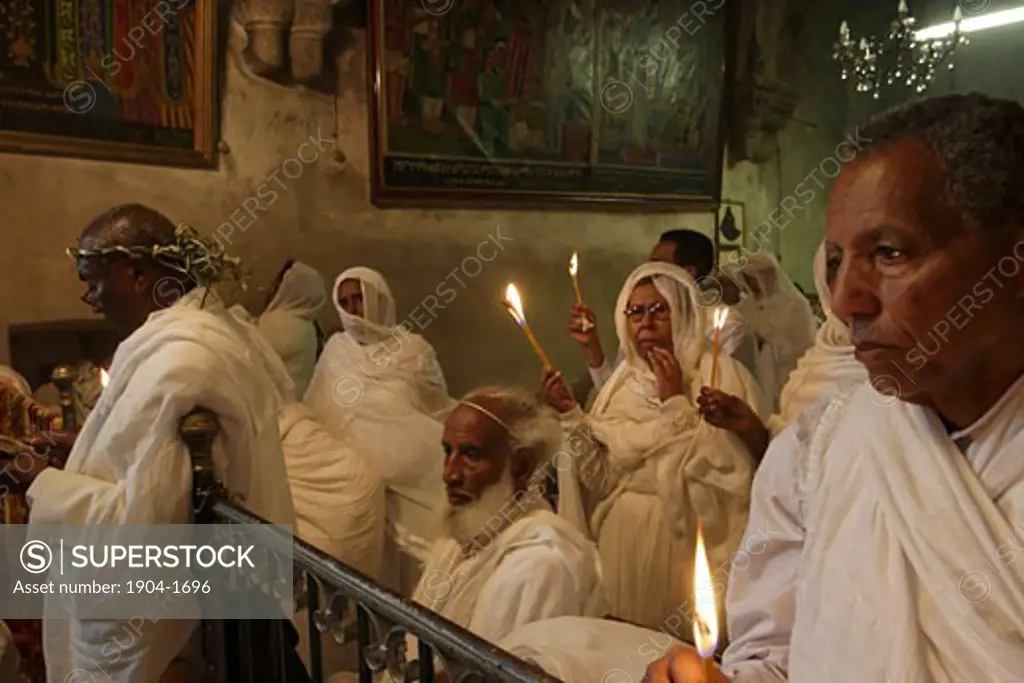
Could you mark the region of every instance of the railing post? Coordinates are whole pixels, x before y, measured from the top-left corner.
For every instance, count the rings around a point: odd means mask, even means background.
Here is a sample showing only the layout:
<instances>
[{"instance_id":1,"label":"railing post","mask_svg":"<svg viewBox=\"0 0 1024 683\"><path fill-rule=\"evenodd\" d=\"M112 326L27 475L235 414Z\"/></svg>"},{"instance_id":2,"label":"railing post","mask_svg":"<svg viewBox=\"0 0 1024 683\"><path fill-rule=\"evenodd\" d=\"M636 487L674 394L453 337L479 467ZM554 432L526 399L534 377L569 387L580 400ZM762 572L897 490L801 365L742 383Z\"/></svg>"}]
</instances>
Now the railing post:
<instances>
[{"instance_id":1,"label":"railing post","mask_svg":"<svg viewBox=\"0 0 1024 683\"><path fill-rule=\"evenodd\" d=\"M75 404L74 385L77 378L77 372L69 365L59 365L54 370L51 376L52 381L58 390L61 410L63 431L77 431L77 413Z\"/></svg>"},{"instance_id":2,"label":"railing post","mask_svg":"<svg viewBox=\"0 0 1024 683\"><path fill-rule=\"evenodd\" d=\"M214 519L212 513L213 505L221 491L214 468L213 459L213 444L221 429L216 416L213 412L201 408L197 408L184 417L181 424L180 435L190 453L193 477L192 486L192 523L212 523Z\"/></svg>"},{"instance_id":3,"label":"railing post","mask_svg":"<svg viewBox=\"0 0 1024 683\"><path fill-rule=\"evenodd\" d=\"M213 465L213 444L220 430L219 423L214 413L198 407L184 417L178 431L189 452L192 468L192 505L190 522L194 524L215 523L213 508L221 489ZM236 636L233 629L226 629L225 621L204 619L200 624L202 639L202 663L201 682L206 683L229 683L230 655L227 651L229 640Z\"/></svg>"}]
</instances>

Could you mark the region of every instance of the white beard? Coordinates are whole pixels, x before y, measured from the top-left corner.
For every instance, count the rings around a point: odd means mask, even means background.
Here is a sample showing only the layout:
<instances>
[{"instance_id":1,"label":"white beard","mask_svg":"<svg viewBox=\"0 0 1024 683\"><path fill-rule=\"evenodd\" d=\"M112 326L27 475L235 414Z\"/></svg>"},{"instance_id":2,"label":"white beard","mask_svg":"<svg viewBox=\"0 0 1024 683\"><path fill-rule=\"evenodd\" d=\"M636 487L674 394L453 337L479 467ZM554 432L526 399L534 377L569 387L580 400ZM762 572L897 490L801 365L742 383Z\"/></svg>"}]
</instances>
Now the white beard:
<instances>
[{"instance_id":1,"label":"white beard","mask_svg":"<svg viewBox=\"0 0 1024 683\"><path fill-rule=\"evenodd\" d=\"M468 545L480 536L500 534L513 520L510 513L512 506L504 510L515 493L510 471L506 468L499 481L486 488L478 499L460 506L453 506L446 503L442 508L442 515L441 527L444 535L454 539L461 545ZM491 538L482 538L483 542Z\"/></svg>"}]
</instances>

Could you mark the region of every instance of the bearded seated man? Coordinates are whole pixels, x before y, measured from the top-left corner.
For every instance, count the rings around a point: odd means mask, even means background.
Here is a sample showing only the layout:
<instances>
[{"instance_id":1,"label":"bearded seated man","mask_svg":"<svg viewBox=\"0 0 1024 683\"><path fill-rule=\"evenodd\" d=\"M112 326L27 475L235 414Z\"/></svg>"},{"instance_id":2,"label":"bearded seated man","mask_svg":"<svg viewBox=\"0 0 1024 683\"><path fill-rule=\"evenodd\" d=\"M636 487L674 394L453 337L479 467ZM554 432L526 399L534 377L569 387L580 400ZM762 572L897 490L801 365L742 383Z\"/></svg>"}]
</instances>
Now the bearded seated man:
<instances>
[{"instance_id":1,"label":"bearded seated man","mask_svg":"<svg viewBox=\"0 0 1024 683\"><path fill-rule=\"evenodd\" d=\"M574 528L554 514L543 496L545 472L562 443L561 429L555 416L528 394L517 390L501 388L474 391L462 400L444 424L444 482L447 498L442 520L442 538L436 542L412 599L495 644L519 626L539 620L564 615L601 615L604 611L596 549Z\"/></svg>"},{"instance_id":2,"label":"bearded seated man","mask_svg":"<svg viewBox=\"0 0 1024 683\"><path fill-rule=\"evenodd\" d=\"M744 557L735 557L727 601L729 643L722 666L705 675L694 650L681 647L649 669L647 683L1017 683L1024 668L1024 563L1015 562L1024 537L1024 262L1024 106L978 94L957 94L916 101L886 113L858 129L858 140L866 141L856 159L845 165L832 186L827 208L826 250L835 314L850 325L855 357L866 367L870 381L803 413L771 443L754 483L747 536L766 530L769 539Z\"/></svg>"}]
</instances>

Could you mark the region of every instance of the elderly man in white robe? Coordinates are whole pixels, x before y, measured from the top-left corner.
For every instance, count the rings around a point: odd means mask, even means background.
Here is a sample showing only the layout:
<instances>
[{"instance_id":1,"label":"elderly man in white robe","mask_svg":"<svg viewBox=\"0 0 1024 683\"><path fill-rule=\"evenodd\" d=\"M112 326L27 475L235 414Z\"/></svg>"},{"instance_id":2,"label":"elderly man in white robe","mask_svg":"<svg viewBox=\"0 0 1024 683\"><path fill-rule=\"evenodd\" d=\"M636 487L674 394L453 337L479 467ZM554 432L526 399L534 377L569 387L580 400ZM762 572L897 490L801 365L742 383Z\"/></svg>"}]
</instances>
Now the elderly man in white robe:
<instances>
[{"instance_id":1,"label":"elderly man in white robe","mask_svg":"<svg viewBox=\"0 0 1024 683\"><path fill-rule=\"evenodd\" d=\"M672 263L644 263L628 277L616 303L615 318L624 360L598 395L589 414L582 412L558 372L546 370L541 381L550 404L561 412L573 457L559 464L559 512L598 541L605 589L613 617L657 629L689 602L698 523L702 523L711 561L717 566L725 565L741 540L746 522L754 463L741 440L729 432L713 428L701 420L695 400L701 386L710 382L713 369L713 351L706 342L703 311L698 306L696 287L688 273ZM717 383L725 390L756 404L761 393L747 370L735 359L721 353L717 359Z\"/></svg>"},{"instance_id":2,"label":"elderly man in white robe","mask_svg":"<svg viewBox=\"0 0 1024 683\"><path fill-rule=\"evenodd\" d=\"M544 485L551 461L562 446L562 432L556 415L520 389L493 388L473 391L460 402L445 422L443 441L444 485L448 500L442 511L442 538L434 546L412 599L495 644L519 626L538 620L567 615L597 616L604 613L596 548L583 535L553 512L544 496Z\"/></svg>"},{"instance_id":3,"label":"elderly man in white robe","mask_svg":"<svg viewBox=\"0 0 1024 683\"><path fill-rule=\"evenodd\" d=\"M191 460L178 432L182 418L198 406L216 412L222 428L214 446L214 464L226 488L243 496L248 507L273 523L294 524L294 512L288 488L277 421L279 410L293 388L280 361L253 327L228 314L217 296L206 287L194 287L195 281L215 280L228 262L211 257L206 247L156 211L138 204L113 208L90 223L70 253L76 258L79 276L86 288L83 300L106 318L123 337L110 368L111 380L67 453L59 452L73 442L67 435L57 439L46 457L38 457L18 481L26 486L32 524L93 524L126 525L188 523L191 498ZM166 674L193 681L199 673L188 647L198 624L185 620L162 620L143 627L133 641L110 655L104 646L127 628L123 622L50 620L44 623L44 648L49 683L63 683L80 672L120 683L153 683ZM202 252L210 270L196 274L185 265Z\"/></svg>"},{"instance_id":4,"label":"elderly man in white robe","mask_svg":"<svg viewBox=\"0 0 1024 683\"><path fill-rule=\"evenodd\" d=\"M265 309L256 322L257 328L271 346L281 357L295 386L296 399L302 399L309 385L316 365L319 338L317 319L327 299L325 283L317 270L303 263L289 260L271 285Z\"/></svg>"},{"instance_id":5,"label":"elderly man in white robe","mask_svg":"<svg viewBox=\"0 0 1024 683\"><path fill-rule=\"evenodd\" d=\"M705 329L710 341L713 334L711 319L714 311L720 307L727 307L729 312L718 334L719 351L736 359L756 377L757 369L757 341L739 307L728 305L727 286L732 284L728 279L715 274L714 245L706 235L692 230L681 229L664 232L651 252L650 261L675 264L687 272L697 285L695 290L700 310L708 319ZM592 389L600 390L610 378L614 370L622 361L621 353L611 365L604 354L597 330L596 315L587 306L573 305L570 315L569 332L582 347L588 368L589 380L574 387L574 392L581 402Z\"/></svg>"},{"instance_id":6,"label":"elderly man in white robe","mask_svg":"<svg viewBox=\"0 0 1024 683\"><path fill-rule=\"evenodd\" d=\"M438 532L434 523L443 498L441 460L436 456L444 419L453 404L447 392L445 380L431 345L396 322L395 301L382 275L368 268L359 267L346 270L337 277L334 287L335 304L344 329L327 340L304 400L326 427L346 445L359 453L374 467L387 485L387 532L382 583L408 596L416 585L423 560Z\"/></svg>"},{"instance_id":7,"label":"elderly man in white robe","mask_svg":"<svg viewBox=\"0 0 1024 683\"><path fill-rule=\"evenodd\" d=\"M858 130L865 147L837 176L828 202L827 257L836 272L832 303L839 317L850 322L856 357L866 366L872 382L803 415L772 443L755 483L750 529L767 526L774 536L732 578L728 602L730 646L710 683L797 683L885 681L894 683L1017 682L1024 670L1024 565L1013 560L1024 539L1024 351L1024 191L1024 106L978 94L958 94L917 101L884 113ZM683 647L650 668L651 683L703 681L695 652Z\"/></svg>"},{"instance_id":8,"label":"elderly man in white robe","mask_svg":"<svg viewBox=\"0 0 1024 683\"><path fill-rule=\"evenodd\" d=\"M866 368L855 359L849 329L834 313L831 306L830 281L826 266L824 242L816 254L814 265L815 284L826 318L824 325L818 330L814 345L801 357L782 390L779 411L764 423L754 409L738 398L709 387L704 387L698 400L703 417L714 426L734 432L741 437L756 460L761 461L772 438L778 435L802 412L825 400L866 382L868 378Z\"/></svg>"}]
</instances>

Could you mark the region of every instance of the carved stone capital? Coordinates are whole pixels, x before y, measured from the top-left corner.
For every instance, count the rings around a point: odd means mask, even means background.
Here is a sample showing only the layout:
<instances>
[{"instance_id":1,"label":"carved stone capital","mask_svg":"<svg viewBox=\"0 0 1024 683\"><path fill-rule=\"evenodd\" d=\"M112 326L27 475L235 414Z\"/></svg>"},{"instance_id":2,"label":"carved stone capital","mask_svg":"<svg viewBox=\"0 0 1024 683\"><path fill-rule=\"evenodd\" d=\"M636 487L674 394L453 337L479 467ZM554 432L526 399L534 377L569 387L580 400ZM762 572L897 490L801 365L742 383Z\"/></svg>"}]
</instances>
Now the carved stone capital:
<instances>
[{"instance_id":1,"label":"carved stone capital","mask_svg":"<svg viewBox=\"0 0 1024 683\"><path fill-rule=\"evenodd\" d=\"M747 79L737 86L734 96L733 114L730 128L730 164L745 160L755 163L762 163L772 158L775 154L777 134L792 120L799 98L795 89L787 83L761 75Z\"/></svg>"},{"instance_id":2,"label":"carved stone capital","mask_svg":"<svg viewBox=\"0 0 1024 683\"><path fill-rule=\"evenodd\" d=\"M334 0L295 0L295 16L291 29L289 48L291 63L291 71L293 79L299 82L307 82L320 75L323 69L324 40L331 28L331 10Z\"/></svg>"}]
</instances>

